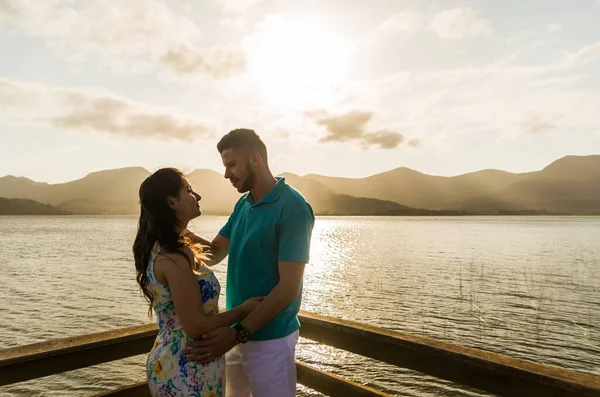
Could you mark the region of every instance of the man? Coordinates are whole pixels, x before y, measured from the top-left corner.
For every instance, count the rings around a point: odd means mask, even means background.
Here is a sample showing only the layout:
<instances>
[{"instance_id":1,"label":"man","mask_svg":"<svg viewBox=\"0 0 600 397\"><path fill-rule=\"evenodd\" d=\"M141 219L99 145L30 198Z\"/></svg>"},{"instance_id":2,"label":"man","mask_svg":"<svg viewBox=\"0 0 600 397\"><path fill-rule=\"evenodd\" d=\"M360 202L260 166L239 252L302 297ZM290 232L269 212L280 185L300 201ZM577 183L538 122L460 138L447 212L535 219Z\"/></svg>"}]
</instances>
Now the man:
<instances>
[{"instance_id":1,"label":"man","mask_svg":"<svg viewBox=\"0 0 600 397\"><path fill-rule=\"evenodd\" d=\"M188 358L199 363L207 362L227 352L226 397L293 397L296 393L295 347L298 339L299 322L297 316L301 301L302 281L305 264L309 261L310 241L315 218L311 207L300 193L287 184L284 178L275 178L269 169L266 145L252 129L235 129L224 136L217 145L225 168L225 176L240 193L245 193L237 203L228 221L212 242L214 265L229 255L226 294L226 306L228 310L255 296L266 296L258 308L240 323L232 327L219 328L205 336L204 340L190 343Z\"/></svg>"}]
</instances>

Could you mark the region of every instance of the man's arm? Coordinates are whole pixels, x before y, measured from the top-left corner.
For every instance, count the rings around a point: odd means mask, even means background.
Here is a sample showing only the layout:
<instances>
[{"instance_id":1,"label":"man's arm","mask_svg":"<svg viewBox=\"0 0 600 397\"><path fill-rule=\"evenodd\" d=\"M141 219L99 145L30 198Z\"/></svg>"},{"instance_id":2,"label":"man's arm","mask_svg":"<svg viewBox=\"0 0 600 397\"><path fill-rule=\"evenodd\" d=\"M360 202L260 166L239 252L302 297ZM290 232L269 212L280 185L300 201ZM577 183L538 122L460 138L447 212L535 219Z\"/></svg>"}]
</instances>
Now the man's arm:
<instances>
[{"instance_id":1,"label":"man's arm","mask_svg":"<svg viewBox=\"0 0 600 397\"><path fill-rule=\"evenodd\" d=\"M188 230L187 232L189 237L193 243L198 243L208 247L209 251L208 252L209 256L203 261L207 266L213 266L221 262L228 254L229 250L229 246L230 240L220 234L215 237L212 242Z\"/></svg>"},{"instance_id":2,"label":"man's arm","mask_svg":"<svg viewBox=\"0 0 600 397\"><path fill-rule=\"evenodd\" d=\"M279 275L279 282L254 311L240 323L250 331L254 332L272 319L288 305L296 299L300 293L305 265L309 259L310 242L314 221L314 215L310 206L303 208L297 208L287 212L281 224L279 239L278 267ZM201 364L208 361L207 357L215 357L225 353L238 343L236 330L228 327L223 327L210 332L200 341L190 342L185 352L190 360Z\"/></svg>"},{"instance_id":3,"label":"man's arm","mask_svg":"<svg viewBox=\"0 0 600 397\"><path fill-rule=\"evenodd\" d=\"M314 220L312 209L308 204L295 202L293 206L286 207L283 213L280 225L278 252L278 262L279 282L252 313L240 323L252 333L253 333L272 319L288 305L294 301L300 294L304 269L306 264L309 260L310 244Z\"/></svg>"},{"instance_id":4,"label":"man's arm","mask_svg":"<svg viewBox=\"0 0 600 397\"><path fill-rule=\"evenodd\" d=\"M227 256L229 252L230 240L220 234L218 234L213 240L211 244L211 255L208 265L211 266L215 265L221 262Z\"/></svg>"},{"instance_id":5,"label":"man's arm","mask_svg":"<svg viewBox=\"0 0 600 397\"><path fill-rule=\"evenodd\" d=\"M257 308L241 322L241 325L248 329L252 334L272 319L287 306L297 298L300 292L305 264L305 262L297 262L279 261L278 267L279 271L280 281L265 298Z\"/></svg>"},{"instance_id":6,"label":"man's arm","mask_svg":"<svg viewBox=\"0 0 600 397\"><path fill-rule=\"evenodd\" d=\"M186 236L189 237L193 244L201 244L208 247L211 247L212 243L212 242L198 235L197 235L188 229L187 229L185 233Z\"/></svg>"},{"instance_id":7,"label":"man's arm","mask_svg":"<svg viewBox=\"0 0 600 397\"><path fill-rule=\"evenodd\" d=\"M240 323L253 333L273 318L284 308L298 297L300 290L305 264L304 262L295 262L279 261L280 281L252 313ZM226 353L238 343L236 330L229 327L222 327L203 335L203 341L195 341L189 342L183 354L186 354L189 361L194 361L199 364L203 364L211 361L211 357L217 357Z\"/></svg>"},{"instance_id":8,"label":"man's arm","mask_svg":"<svg viewBox=\"0 0 600 397\"><path fill-rule=\"evenodd\" d=\"M188 236L194 243L199 243L208 247L209 248L208 257L202 261L208 266L213 266L219 263L228 255L233 222L236 215L236 208L239 206L236 204L233 211L229 217L227 222L220 230L215 238L211 241L197 235L189 230L187 230Z\"/></svg>"}]
</instances>

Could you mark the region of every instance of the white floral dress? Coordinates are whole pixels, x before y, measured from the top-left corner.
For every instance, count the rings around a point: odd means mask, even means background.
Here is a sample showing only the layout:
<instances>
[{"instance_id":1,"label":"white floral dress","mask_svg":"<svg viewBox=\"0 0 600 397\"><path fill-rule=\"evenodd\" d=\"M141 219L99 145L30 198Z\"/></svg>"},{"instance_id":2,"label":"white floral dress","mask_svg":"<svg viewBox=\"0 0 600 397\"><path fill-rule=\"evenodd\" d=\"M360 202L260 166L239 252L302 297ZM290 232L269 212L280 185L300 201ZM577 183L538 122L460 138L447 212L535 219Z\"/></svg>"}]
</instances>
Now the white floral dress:
<instances>
[{"instance_id":1,"label":"white floral dress","mask_svg":"<svg viewBox=\"0 0 600 397\"><path fill-rule=\"evenodd\" d=\"M146 367L148 384L152 396L171 397L179 396L220 397L224 396L224 382L225 358L221 357L203 365L188 361L183 352L188 342L193 340L185 334L177 316L169 287L158 282L154 276L154 261L159 253L155 253L147 269L148 285L154 297L153 308L156 314L159 331L153 347L150 352ZM218 312L218 299L220 291L220 285L212 270L205 266L195 271L201 292L204 311L208 314L214 314Z\"/></svg>"}]
</instances>

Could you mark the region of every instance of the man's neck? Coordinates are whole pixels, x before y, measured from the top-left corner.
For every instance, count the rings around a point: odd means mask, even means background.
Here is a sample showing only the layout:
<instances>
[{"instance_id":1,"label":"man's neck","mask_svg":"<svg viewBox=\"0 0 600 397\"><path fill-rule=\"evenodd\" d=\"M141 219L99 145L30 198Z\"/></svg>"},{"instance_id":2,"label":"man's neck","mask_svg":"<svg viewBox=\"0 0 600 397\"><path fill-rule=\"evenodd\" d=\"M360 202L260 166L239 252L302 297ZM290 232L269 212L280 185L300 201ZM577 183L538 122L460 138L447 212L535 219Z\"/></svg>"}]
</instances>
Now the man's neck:
<instances>
[{"instance_id":1,"label":"man's neck","mask_svg":"<svg viewBox=\"0 0 600 397\"><path fill-rule=\"evenodd\" d=\"M264 198L271 190L277 182L277 180L270 172L262 176L257 176L256 181L254 187L250 191L250 193L254 202L257 202Z\"/></svg>"}]
</instances>

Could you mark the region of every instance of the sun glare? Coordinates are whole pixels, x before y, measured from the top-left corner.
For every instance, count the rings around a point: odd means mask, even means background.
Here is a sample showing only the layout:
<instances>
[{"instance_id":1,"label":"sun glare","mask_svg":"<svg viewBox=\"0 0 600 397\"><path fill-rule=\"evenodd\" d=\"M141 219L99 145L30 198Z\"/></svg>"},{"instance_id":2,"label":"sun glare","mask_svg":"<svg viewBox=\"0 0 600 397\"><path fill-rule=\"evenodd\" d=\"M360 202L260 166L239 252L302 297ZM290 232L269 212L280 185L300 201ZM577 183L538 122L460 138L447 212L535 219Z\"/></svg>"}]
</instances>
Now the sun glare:
<instances>
[{"instance_id":1,"label":"sun glare","mask_svg":"<svg viewBox=\"0 0 600 397\"><path fill-rule=\"evenodd\" d=\"M273 104L289 108L315 107L330 105L336 98L336 93L345 79L348 45L339 35L314 21L307 20L291 19L279 16L268 20L256 36L252 39L249 54L249 67L259 89Z\"/></svg>"}]
</instances>

